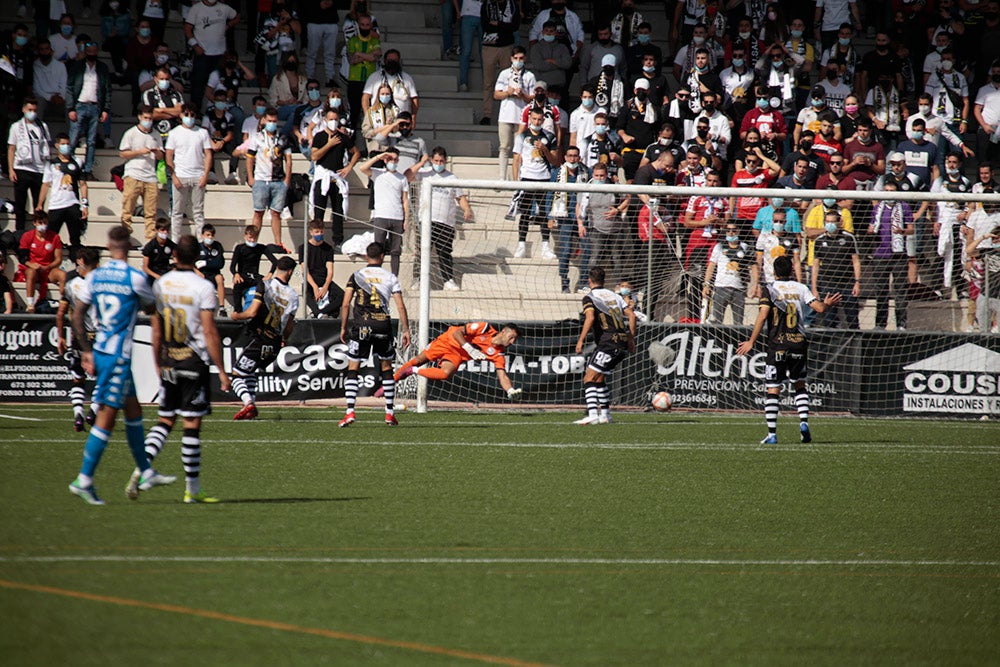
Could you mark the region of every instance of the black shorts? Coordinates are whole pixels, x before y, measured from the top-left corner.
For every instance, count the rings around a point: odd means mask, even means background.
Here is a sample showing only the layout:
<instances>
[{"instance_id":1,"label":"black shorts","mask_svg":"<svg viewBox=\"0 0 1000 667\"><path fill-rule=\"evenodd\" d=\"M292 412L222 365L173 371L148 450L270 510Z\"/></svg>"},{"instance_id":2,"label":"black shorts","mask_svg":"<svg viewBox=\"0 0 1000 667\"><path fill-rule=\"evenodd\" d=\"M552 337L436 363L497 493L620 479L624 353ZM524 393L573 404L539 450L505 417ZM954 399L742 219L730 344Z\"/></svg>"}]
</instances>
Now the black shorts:
<instances>
[{"instance_id":1,"label":"black shorts","mask_svg":"<svg viewBox=\"0 0 1000 667\"><path fill-rule=\"evenodd\" d=\"M547 211L545 206L547 193L539 191L523 191L518 203L518 213L524 217L531 217L536 218L540 225L547 222Z\"/></svg>"},{"instance_id":2,"label":"black shorts","mask_svg":"<svg viewBox=\"0 0 1000 667\"><path fill-rule=\"evenodd\" d=\"M250 376L262 371L276 359L281 347L277 341L269 342L254 338L243 350L241 355L233 367L233 374L239 376Z\"/></svg>"},{"instance_id":3,"label":"black shorts","mask_svg":"<svg viewBox=\"0 0 1000 667\"><path fill-rule=\"evenodd\" d=\"M177 415L184 417L201 417L210 414L211 410L210 400L209 367L205 365L198 370L161 368L161 384L159 398L159 416L171 418Z\"/></svg>"},{"instance_id":4,"label":"black shorts","mask_svg":"<svg viewBox=\"0 0 1000 667\"><path fill-rule=\"evenodd\" d=\"M766 360L765 379L765 387L770 388L779 388L785 379L794 382L805 381L807 377L808 348L804 347L800 349L768 351Z\"/></svg>"},{"instance_id":5,"label":"black shorts","mask_svg":"<svg viewBox=\"0 0 1000 667\"><path fill-rule=\"evenodd\" d=\"M395 342L390 321L386 320L385 322L371 321L355 325L350 331L348 341L348 359L353 362L361 362L367 360L371 354L378 360L391 360L395 358Z\"/></svg>"},{"instance_id":6,"label":"black shorts","mask_svg":"<svg viewBox=\"0 0 1000 667\"><path fill-rule=\"evenodd\" d=\"M587 368L607 376L625 357L629 353L626 347L609 342L601 342L592 355Z\"/></svg>"}]
</instances>

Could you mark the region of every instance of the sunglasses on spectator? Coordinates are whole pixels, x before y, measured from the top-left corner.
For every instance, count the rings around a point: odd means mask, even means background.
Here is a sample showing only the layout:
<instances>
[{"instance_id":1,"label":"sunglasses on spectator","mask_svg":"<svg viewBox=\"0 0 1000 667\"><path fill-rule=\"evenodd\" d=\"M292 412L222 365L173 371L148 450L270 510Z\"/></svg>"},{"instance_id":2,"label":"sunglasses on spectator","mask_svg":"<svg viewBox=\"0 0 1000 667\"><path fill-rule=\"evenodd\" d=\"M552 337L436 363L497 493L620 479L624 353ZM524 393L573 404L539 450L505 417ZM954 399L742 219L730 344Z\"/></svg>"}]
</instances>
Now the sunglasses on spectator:
<instances>
[{"instance_id":1,"label":"sunglasses on spectator","mask_svg":"<svg viewBox=\"0 0 1000 667\"><path fill-rule=\"evenodd\" d=\"M845 162L842 160L831 160L829 163L829 164L834 165L841 165Z\"/></svg>"},{"instance_id":2,"label":"sunglasses on spectator","mask_svg":"<svg viewBox=\"0 0 1000 667\"><path fill-rule=\"evenodd\" d=\"M97 45L97 43L92 41L91 42L87 42L83 45L86 47L96 47Z\"/></svg>"}]
</instances>

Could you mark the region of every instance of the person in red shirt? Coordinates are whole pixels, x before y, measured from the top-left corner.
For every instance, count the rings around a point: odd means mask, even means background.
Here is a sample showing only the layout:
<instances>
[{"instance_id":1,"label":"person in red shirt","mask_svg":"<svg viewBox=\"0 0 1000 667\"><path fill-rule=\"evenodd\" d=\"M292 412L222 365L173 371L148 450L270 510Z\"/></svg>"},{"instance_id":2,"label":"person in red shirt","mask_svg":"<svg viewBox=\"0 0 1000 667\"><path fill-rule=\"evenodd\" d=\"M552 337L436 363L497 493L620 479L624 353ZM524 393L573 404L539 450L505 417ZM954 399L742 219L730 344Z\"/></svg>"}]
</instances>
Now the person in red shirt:
<instances>
[{"instance_id":1,"label":"person in red shirt","mask_svg":"<svg viewBox=\"0 0 1000 667\"><path fill-rule=\"evenodd\" d=\"M709 252L717 242L716 233L730 218L729 203L725 197L719 197L698 195L690 198L682 222L684 227L692 230L689 237L685 254L685 269L689 269L693 256L695 262L704 266ZM717 171L706 170L706 188L721 187L721 176Z\"/></svg>"},{"instance_id":2,"label":"person in red shirt","mask_svg":"<svg viewBox=\"0 0 1000 667\"><path fill-rule=\"evenodd\" d=\"M39 298L47 297L47 286L49 282L58 284L61 293L64 288L66 275L59 267L63 258L63 244L58 234L48 230L48 215L43 211L37 211L34 216L34 232L27 232L20 237L20 256L25 268L27 305L26 312L31 313L35 312L35 289L38 284Z\"/></svg>"},{"instance_id":3,"label":"person in red shirt","mask_svg":"<svg viewBox=\"0 0 1000 667\"><path fill-rule=\"evenodd\" d=\"M506 371L505 350L517 340L520 334L519 328L513 323L506 324L498 331L486 322L474 322L463 325L453 326L431 342L428 347L397 370L394 377L397 382L416 373L431 380L443 381L451 378L464 361L489 361L493 363L501 386L510 398L519 398L523 390L514 387ZM417 368L435 361L438 367ZM374 396L379 396L380 392L376 391Z\"/></svg>"},{"instance_id":4,"label":"person in red shirt","mask_svg":"<svg viewBox=\"0 0 1000 667\"><path fill-rule=\"evenodd\" d=\"M817 154L829 165L831 157L836 153L838 154L842 152L842 144L835 137L835 125L837 118L836 113L831 110L826 110L819 115L819 131L814 138L813 151Z\"/></svg>"},{"instance_id":5,"label":"person in red shirt","mask_svg":"<svg viewBox=\"0 0 1000 667\"><path fill-rule=\"evenodd\" d=\"M745 114L742 120L739 133L741 140L746 140L746 133L752 128L757 129L760 133L763 141L770 143L776 152L780 154L781 146L788 134L788 128L780 108L780 98L777 107L772 106L770 102L770 94L767 87L758 87L756 91L757 99L756 106Z\"/></svg>"},{"instance_id":6,"label":"person in red shirt","mask_svg":"<svg viewBox=\"0 0 1000 667\"><path fill-rule=\"evenodd\" d=\"M780 165L766 156L760 147L756 147L745 156L744 167L735 171L730 187L755 188L768 188L780 172ZM754 221L758 211L765 203L764 198L756 197L740 196L742 197L731 197L729 201L729 210L735 213L735 219L741 234L749 236Z\"/></svg>"}]
</instances>

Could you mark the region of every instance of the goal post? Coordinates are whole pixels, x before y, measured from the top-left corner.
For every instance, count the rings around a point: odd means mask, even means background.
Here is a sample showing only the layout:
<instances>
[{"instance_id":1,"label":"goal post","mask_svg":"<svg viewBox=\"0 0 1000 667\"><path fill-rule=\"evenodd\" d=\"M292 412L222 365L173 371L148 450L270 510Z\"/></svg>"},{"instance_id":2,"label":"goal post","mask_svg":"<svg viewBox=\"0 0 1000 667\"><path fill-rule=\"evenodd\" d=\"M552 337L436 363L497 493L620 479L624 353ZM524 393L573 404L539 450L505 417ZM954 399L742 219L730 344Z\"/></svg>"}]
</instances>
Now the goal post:
<instances>
[{"instance_id":1,"label":"goal post","mask_svg":"<svg viewBox=\"0 0 1000 667\"><path fill-rule=\"evenodd\" d=\"M760 395L763 345L747 358L734 354L757 314L757 298L745 297L742 317L730 306L720 319L705 323L723 294L710 280L709 298L701 299L706 268L713 248L689 254L692 229L682 223L691 197L783 199L799 213L799 226L832 191L767 188L710 188L424 178L418 186L419 284L416 349L423 349L445 325L485 320L497 325L513 320L530 332L509 350L510 375L516 386L524 386L527 405L582 404L582 377L591 342L578 354L575 349L588 268L595 262L593 246L608 239L582 239L575 220L548 225L555 202L572 207L574 199L600 200L598 195L631 196L633 202L616 222L615 246L601 249L609 264L609 290L623 279L633 284L637 309L649 317L639 327L638 348L612 376L613 403L644 408L655 391L670 391L678 407L757 410ZM860 328L848 330L846 320L826 321L806 312L812 349L810 363L818 410L921 414L921 406L938 405L987 414L1000 414L1000 349L995 336L982 335L995 325L993 311L977 313L967 290L997 292L1000 286L988 284L993 272L968 266L964 233L974 225L978 235L1000 221L1000 195L965 192L836 191L837 213L849 205L861 268L861 288L856 298ZM881 233L877 215L893 226L892 204L899 202L914 212L927 201L929 217L917 222L915 256L896 264L917 263L921 283L911 284L904 269L891 279L901 289L885 291L875 281L889 282L882 257L875 257L883 236L898 241L895 234ZM505 404L491 369L475 362L464 365L452 380L429 387L422 377L417 384L418 411L427 409L428 401ZM472 221L454 220L453 263L458 290L445 289L433 229L435 189L462 190L476 215ZM811 287L813 270L818 270L818 292L832 281L808 248L827 241L793 228L795 242L759 247L749 226L738 232L755 265L758 254L787 252L800 258L802 281ZM944 287L934 221L953 225L952 280ZM638 196L653 198L654 215L642 214ZM527 194L536 205L526 229L524 199ZM989 261L988 240L980 243L977 264ZM903 411L898 389L905 380L909 404ZM725 240L720 226L711 233L713 243ZM971 221L954 220L955 210L966 211ZM516 256L526 231L525 257ZM908 318L904 332L893 316ZM663 221L664 233L651 227ZM823 247L822 257L837 255Z\"/></svg>"}]
</instances>

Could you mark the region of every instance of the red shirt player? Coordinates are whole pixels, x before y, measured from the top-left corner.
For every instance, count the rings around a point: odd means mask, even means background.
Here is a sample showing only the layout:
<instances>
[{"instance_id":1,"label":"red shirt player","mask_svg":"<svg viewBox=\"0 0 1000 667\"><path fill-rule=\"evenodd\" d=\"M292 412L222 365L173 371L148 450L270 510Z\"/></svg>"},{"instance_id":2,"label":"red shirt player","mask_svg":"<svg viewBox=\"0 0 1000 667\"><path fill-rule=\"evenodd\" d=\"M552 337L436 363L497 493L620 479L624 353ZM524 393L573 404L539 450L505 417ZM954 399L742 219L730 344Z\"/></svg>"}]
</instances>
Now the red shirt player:
<instances>
[{"instance_id":1,"label":"red shirt player","mask_svg":"<svg viewBox=\"0 0 1000 667\"><path fill-rule=\"evenodd\" d=\"M453 376L461 363L471 360L481 361L488 360L494 364L499 382L510 398L518 398L523 391L514 387L505 369L505 350L519 338L520 330L514 323L506 324L498 331L486 322L474 322L463 325L452 326L431 342L425 350L405 363L395 374L396 382L413 374L418 374L431 380L446 380ZM416 368L429 363L436 363L438 367Z\"/></svg>"},{"instance_id":2,"label":"red shirt player","mask_svg":"<svg viewBox=\"0 0 1000 667\"><path fill-rule=\"evenodd\" d=\"M59 268L63 258L63 244L58 234L48 230L48 215L43 211L36 211L34 218L34 232L28 232L22 235L20 241L20 254L25 266L27 307L26 312L31 313L35 312L35 289L37 284L40 298L47 297L47 286L50 281L59 284L60 292L64 289L66 274Z\"/></svg>"},{"instance_id":3,"label":"red shirt player","mask_svg":"<svg viewBox=\"0 0 1000 667\"><path fill-rule=\"evenodd\" d=\"M730 217L728 200L723 197L714 197L698 195L690 198L684 215L683 222L684 227L692 230L688 240L685 259L685 268L688 268L693 254L699 251L707 260L707 255L717 242L716 235L717 229L725 224ZM710 188L721 187L721 178L717 171L708 171L706 178L706 186Z\"/></svg>"}]
</instances>

